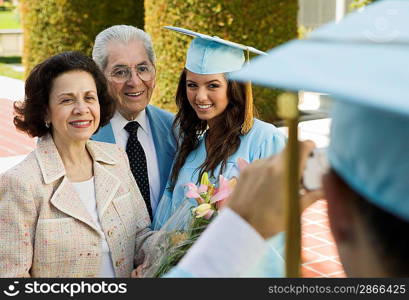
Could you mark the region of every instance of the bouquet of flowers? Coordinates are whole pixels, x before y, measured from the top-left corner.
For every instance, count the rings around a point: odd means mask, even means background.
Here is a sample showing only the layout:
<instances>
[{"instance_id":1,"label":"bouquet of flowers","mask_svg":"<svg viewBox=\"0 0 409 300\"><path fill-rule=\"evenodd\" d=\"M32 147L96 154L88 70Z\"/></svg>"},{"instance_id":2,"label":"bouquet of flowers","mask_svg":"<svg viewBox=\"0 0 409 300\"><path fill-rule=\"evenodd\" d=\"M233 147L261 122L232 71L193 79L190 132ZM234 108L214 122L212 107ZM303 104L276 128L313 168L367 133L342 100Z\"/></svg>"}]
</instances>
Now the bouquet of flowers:
<instances>
[{"instance_id":1,"label":"bouquet of flowers","mask_svg":"<svg viewBox=\"0 0 409 300\"><path fill-rule=\"evenodd\" d=\"M209 180L208 173L205 172L201 178L199 187L193 183L187 183L188 190L185 195L188 198L197 200L194 206L191 201L186 200L170 219L166 223L161 229L158 235L155 248L156 253L148 269L144 269L143 277L161 277L179 262L205 229L217 215L219 210L231 193L237 181L235 177L229 180L220 175L218 184L214 185Z\"/></svg>"}]
</instances>

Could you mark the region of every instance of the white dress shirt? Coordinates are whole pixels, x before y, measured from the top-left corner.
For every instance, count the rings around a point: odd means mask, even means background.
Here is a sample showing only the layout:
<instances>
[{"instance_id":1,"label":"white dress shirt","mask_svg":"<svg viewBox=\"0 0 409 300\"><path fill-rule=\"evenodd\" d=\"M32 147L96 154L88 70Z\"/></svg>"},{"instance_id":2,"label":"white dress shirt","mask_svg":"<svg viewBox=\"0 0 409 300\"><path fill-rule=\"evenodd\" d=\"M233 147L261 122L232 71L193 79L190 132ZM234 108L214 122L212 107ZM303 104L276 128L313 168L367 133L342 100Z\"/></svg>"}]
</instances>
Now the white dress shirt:
<instances>
[{"instance_id":1,"label":"white dress shirt","mask_svg":"<svg viewBox=\"0 0 409 300\"><path fill-rule=\"evenodd\" d=\"M141 125L137 132L138 139L144 150L147 162L147 166L150 190L150 198L153 216L154 215L159 201L160 185L160 177L158 161L149 121L145 110L142 110L133 121L137 121ZM110 122L112 127L116 143L119 146L126 152L126 145L128 140L129 134L124 128L129 121L122 116L117 110Z\"/></svg>"},{"instance_id":2,"label":"white dress shirt","mask_svg":"<svg viewBox=\"0 0 409 300\"><path fill-rule=\"evenodd\" d=\"M87 181L79 182L71 182L78 194L81 200L85 206L93 221L99 230L102 237L101 241L102 245L101 264L101 269L99 277L104 278L115 278L115 272L113 266L112 259L110 254L110 250L104 233L101 227L97 209L95 192L94 181L94 177L93 177Z\"/></svg>"}]
</instances>

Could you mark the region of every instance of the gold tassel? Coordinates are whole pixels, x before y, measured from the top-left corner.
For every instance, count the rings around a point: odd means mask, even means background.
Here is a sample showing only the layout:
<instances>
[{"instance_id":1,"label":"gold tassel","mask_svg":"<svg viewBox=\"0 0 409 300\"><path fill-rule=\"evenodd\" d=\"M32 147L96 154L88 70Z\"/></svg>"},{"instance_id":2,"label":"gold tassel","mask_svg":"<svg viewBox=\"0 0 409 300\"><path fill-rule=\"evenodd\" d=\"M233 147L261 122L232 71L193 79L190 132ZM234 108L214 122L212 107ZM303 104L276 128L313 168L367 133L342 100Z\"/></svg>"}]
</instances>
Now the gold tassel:
<instances>
[{"instance_id":1,"label":"gold tassel","mask_svg":"<svg viewBox=\"0 0 409 300\"><path fill-rule=\"evenodd\" d=\"M286 150L285 190L286 204L286 277L293 278L300 277L301 253L301 222L299 196L299 155L298 132L299 113L298 110L298 98L293 94L286 93L278 96L278 115L285 120L288 127L288 144Z\"/></svg>"},{"instance_id":2,"label":"gold tassel","mask_svg":"<svg viewBox=\"0 0 409 300\"><path fill-rule=\"evenodd\" d=\"M250 81L249 81L245 83L246 95L245 114L244 121L242 125L241 133L243 134L247 134L251 129L253 125L254 120L253 119L254 114L253 109L253 101L252 86ZM249 62L249 52L247 49L247 55L246 60L248 64Z\"/></svg>"}]
</instances>

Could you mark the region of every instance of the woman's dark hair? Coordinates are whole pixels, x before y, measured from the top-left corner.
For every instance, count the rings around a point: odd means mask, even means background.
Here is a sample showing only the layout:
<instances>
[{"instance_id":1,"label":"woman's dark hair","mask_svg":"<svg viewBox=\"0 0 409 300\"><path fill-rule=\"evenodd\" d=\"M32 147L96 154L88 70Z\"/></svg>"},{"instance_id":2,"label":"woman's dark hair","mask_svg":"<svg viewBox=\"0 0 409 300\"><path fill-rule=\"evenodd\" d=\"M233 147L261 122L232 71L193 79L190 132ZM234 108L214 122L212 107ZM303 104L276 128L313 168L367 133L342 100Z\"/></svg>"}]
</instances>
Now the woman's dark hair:
<instances>
[{"instance_id":1,"label":"woman's dark hair","mask_svg":"<svg viewBox=\"0 0 409 300\"><path fill-rule=\"evenodd\" d=\"M409 232L409 222L406 221L382 209L368 201L368 200L350 188L346 182L332 168L331 172L344 186L344 188L349 189L354 194L353 203L356 207L365 224L368 229L368 238L372 243L375 253L389 277L409 277L409 262L408 258L409 248L409 239L406 233Z\"/></svg>"},{"instance_id":2,"label":"woman's dark hair","mask_svg":"<svg viewBox=\"0 0 409 300\"><path fill-rule=\"evenodd\" d=\"M229 102L224 112L220 115L216 117L216 125L206 132L207 137L211 142L207 151L206 161L198 168L199 172L199 179L204 172L209 172L209 176L215 176L214 172L217 166L221 163L221 174L226 166L228 157L235 153L240 145L241 127L244 121L245 103L246 96L244 84L233 81L228 81L227 94ZM207 128L207 122L198 118L196 113L188 101L186 90L186 75L187 71L185 68L181 74L176 94L176 102L178 109L173 125L174 129L179 127L180 135L182 140L178 148L177 154L171 176L172 187L174 187L179 174L180 170L184 164L189 153L198 147L199 143L199 136L205 132Z\"/></svg>"},{"instance_id":3,"label":"woman's dark hair","mask_svg":"<svg viewBox=\"0 0 409 300\"><path fill-rule=\"evenodd\" d=\"M115 101L109 96L105 77L93 60L80 52L76 51L69 51L58 54L47 59L33 68L28 77L25 84L25 102L14 102L14 108L15 112L14 123L16 127L33 137L41 137L51 131L45 125L46 112L49 106L49 96L55 78L64 73L72 71L84 71L92 75L96 85L100 108L100 123L98 129L108 123L115 111Z\"/></svg>"}]
</instances>

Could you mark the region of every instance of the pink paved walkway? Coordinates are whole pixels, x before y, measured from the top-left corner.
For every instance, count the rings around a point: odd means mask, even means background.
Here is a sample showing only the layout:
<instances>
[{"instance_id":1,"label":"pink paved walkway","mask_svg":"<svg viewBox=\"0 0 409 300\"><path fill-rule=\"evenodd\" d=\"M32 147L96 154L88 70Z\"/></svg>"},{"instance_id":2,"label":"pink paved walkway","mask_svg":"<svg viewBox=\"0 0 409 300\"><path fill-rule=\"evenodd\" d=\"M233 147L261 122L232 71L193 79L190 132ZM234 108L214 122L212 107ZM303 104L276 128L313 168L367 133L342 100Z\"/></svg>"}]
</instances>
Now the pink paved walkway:
<instances>
[{"instance_id":1,"label":"pink paved walkway","mask_svg":"<svg viewBox=\"0 0 409 300\"><path fill-rule=\"evenodd\" d=\"M9 100L5 99L0 99L0 157L4 157L20 155L27 154L33 150L35 146L35 139L29 137L24 133L18 132L15 128L13 121L13 102Z\"/></svg>"},{"instance_id":2,"label":"pink paved walkway","mask_svg":"<svg viewBox=\"0 0 409 300\"><path fill-rule=\"evenodd\" d=\"M327 204L325 200L320 200L315 203L304 212L302 216L302 258L303 262L302 267L302 271L303 277L345 277L342 266L340 262L338 254L329 226L327 212Z\"/></svg>"}]
</instances>

